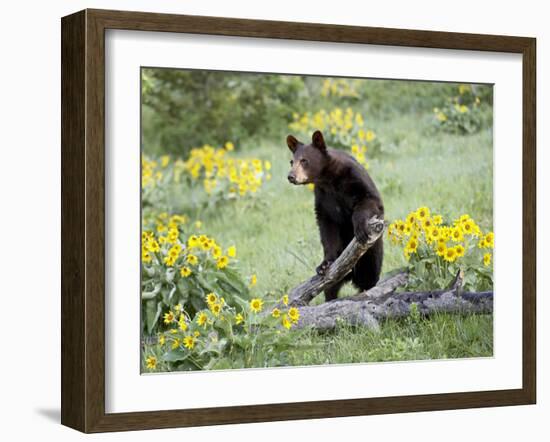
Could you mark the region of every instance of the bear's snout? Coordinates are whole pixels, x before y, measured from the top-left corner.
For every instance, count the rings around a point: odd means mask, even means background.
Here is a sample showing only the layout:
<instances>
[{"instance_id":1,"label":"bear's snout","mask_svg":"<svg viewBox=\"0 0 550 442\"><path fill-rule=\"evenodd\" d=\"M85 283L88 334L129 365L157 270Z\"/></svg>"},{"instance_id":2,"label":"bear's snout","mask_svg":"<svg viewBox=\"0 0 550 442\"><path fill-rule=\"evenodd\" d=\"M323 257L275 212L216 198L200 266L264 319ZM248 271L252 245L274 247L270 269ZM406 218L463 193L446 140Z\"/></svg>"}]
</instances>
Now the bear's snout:
<instances>
[{"instance_id":1,"label":"bear's snout","mask_svg":"<svg viewBox=\"0 0 550 442\"><path fill-rule=\"evenodd\" d=\"M293 184L297 184L296 176L292 173L289 173L287 179L288 177L288 181Z\"/></svg>"}]
</instances>

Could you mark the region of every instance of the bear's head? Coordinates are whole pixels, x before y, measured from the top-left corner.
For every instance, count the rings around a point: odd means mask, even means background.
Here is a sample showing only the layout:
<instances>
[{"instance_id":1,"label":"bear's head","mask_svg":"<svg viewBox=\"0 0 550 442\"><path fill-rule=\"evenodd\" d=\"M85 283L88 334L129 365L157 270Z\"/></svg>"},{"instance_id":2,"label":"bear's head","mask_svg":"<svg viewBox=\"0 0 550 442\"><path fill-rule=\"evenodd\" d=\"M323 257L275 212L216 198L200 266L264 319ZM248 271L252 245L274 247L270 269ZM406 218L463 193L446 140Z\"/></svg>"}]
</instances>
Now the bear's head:
<instances>
[{"instance_id":1,"label":"bear's head","mask_svg":"<svg viewBox=\"0 0 550 442\"><path fill-rule=\"evenodd\" d=\"M293 159L290 161L291 169L288 175L289 182L296 185L313 183L320 178L329 159L327 152L327 148L322 133L318 130L313 133L311 144L305 144L300 142L292 135L287 135L287 144L293 155Z\"/></svg>"}]
</instances>

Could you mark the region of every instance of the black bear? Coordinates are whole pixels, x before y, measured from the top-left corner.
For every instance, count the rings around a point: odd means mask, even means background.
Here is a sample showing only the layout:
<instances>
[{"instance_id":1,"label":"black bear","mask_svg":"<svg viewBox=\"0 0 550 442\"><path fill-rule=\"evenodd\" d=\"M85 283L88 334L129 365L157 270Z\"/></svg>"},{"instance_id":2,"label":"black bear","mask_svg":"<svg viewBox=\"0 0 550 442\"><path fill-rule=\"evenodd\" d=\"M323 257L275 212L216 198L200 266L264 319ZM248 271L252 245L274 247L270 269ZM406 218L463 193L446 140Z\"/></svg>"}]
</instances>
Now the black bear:
<instances>
[{"instance_id":1,"label":"black bear","mask_svg":"<svg viewBox=\"0 0 550 442\"><path fill-rule=\"evenodd\" d=\"M287 144L293 154L291 162L291 170L288 175L289 182L296 185L314 183L315 211L325 258L316 270L318 274L323 274L355 236L362 244L368 240L368 231L367 220L376 215L383 217L384 209L381 196L369 174L352 156L344 152L327 148L321 131L313 132L312 144L303 144L290 134L287 138ZM383 235L375 243L359 260L353 269L344 279L325 291L326 301L336 299L341 286L350 279L360 290L366 290L376 285L379 279L383 258Z\"/></svg>"}]
</instances>

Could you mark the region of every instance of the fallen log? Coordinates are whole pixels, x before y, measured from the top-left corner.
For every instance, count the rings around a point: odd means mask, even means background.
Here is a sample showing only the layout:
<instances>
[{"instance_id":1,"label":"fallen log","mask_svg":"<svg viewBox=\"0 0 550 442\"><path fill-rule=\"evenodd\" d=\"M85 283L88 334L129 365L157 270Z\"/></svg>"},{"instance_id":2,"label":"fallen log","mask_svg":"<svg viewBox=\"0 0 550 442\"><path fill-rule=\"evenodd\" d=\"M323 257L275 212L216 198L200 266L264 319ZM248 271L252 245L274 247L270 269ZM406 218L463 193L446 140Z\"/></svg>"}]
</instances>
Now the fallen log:
<instances>
[{"instance_id":1,"label":"fallen log","mask_svg":"<svg viewBox=\"0 0 550 442\"><path fill-rule=\"evenodd\" d=\"M305 306L299 307L300 317L297 328L310 327L320 330L329 330L334 328L339 321L352 325L358 325L373 329L377 329L380 320L404 317L410 315L414 304L418 313L425 317L437 313L480 314L493 312L493 292L462 292L463 274L459 272L449 289L442 290L418 292L395 292L396 288L406 283L406 272L402 272L387 279L372 289L354 296L335 300L314 306Z\"/></svg>"},{"instance_id":2,"label":"fallen log","mask_svg":"<svg viewBox=\"0 0 550 442\"><path fill-rule=\"evenodd\" d=\"M417 292L413 293L405 292L395 294L382 303L378 303L368 299L358 301L347 298L340 299L314 306L305 306L299 307L300 317L297 328L310 327L320 330L329 330L335 328L339 321L356 326L362 326L372 329L378 329L380 320L405 317L410 314L414 303L419 314L425 317L438 313L480 314L484 313L488 314L493 312L493 292L465 293L457 296L455 291L446 291L436 292Z\"/></svg>"}]
</instances>

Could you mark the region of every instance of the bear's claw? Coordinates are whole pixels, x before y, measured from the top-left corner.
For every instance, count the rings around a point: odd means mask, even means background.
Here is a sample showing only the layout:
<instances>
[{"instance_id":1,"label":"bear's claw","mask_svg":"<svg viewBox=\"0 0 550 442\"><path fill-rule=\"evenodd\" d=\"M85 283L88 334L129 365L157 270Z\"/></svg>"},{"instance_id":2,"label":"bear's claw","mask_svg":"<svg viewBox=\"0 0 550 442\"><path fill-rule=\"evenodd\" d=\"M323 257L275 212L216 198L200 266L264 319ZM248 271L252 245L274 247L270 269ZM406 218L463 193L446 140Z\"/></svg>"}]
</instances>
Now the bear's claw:
<instances>
[{"instance_id":1,"label":"bear's claw","mask_svg":"<svg viewBox=\"0 0 550 442\"><path fill-rule=\"evenodd\" d=\"M316 268L316 273L321 276L323 276L331 265L333 261L329 261L325 260Z\"/></svg>"}]
</instances>

